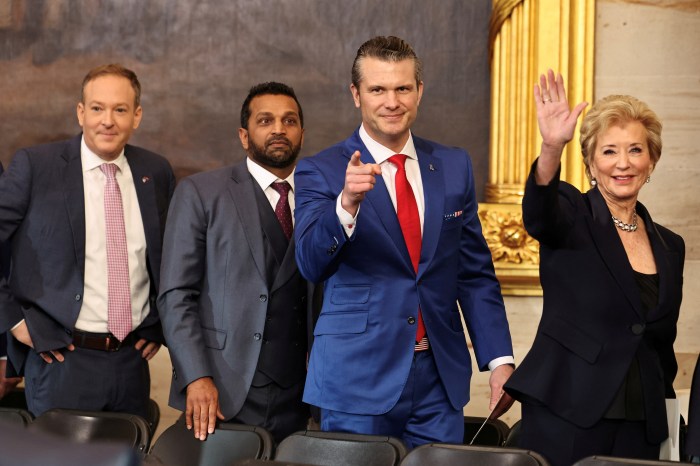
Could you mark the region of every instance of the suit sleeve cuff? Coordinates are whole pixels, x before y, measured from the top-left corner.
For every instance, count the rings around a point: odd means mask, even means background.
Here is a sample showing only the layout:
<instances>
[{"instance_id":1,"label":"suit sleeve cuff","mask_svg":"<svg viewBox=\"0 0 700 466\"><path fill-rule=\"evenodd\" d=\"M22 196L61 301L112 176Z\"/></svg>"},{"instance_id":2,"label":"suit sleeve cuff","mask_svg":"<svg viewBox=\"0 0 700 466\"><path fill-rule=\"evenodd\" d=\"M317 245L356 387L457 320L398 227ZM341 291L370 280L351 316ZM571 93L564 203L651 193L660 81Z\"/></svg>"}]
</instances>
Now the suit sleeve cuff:
<instances>
[{"instance_id":1,"label":"suit sleeve cuff","mask_svg":"<svg viewBox=\"0 0 700 466\"><path fill-rule=\"evenodd\" d=\"M497 367L506 364L510 364L514 366L515 364L514 357L512 356L502 356L504 357L499 357L489 362L488 367L490 371L492 371Z\"/></svg>"},{"instance_id":2,"label":"suit sleeve cuff","mask_svg":"<svg viewBox=\"0 0 700 466\"><path fill-rule=\"evenodd\" d=\"M336 213L339 220L348 238L352 237L355 230L356 220L359 213L360 207L358 207L358 211L354 217L347 212L347 211L343 209L341 203L342 193L337 197L336 206Z\"/></svg>"}]
</instances>

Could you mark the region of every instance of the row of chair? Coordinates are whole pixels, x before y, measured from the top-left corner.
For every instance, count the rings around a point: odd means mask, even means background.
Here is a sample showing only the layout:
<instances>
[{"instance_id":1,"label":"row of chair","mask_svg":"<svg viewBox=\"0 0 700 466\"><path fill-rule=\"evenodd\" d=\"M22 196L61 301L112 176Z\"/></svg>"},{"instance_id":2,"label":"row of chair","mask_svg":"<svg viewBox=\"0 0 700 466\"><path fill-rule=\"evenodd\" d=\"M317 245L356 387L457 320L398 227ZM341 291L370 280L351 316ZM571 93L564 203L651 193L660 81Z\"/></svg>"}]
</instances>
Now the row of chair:
<instances>
[{"instance_id":1,"label":"row of chair","mask_svg":"<svg viewBox=\"0 0 700 466\"><path fill-rule=\"evenodd\" d=\"M136 453L135 460L149 466L229 466L233 465L292 466L314 465L353 466L402 466L472 464L479 465L534 466L547 465L546 460L538 453L506 446L517 432L517 424L510 428L504 424L486 422L477 439L485 432L489 435L480 439L495 442L496 446L433 444L424 445L409 452L401 441L391 437L315 431L298 432L286 438L275 448L271 435L261 427L223 423L203 442L196 439L186 428L182 418L166 429L149 449L153 431L146 421L138 416L118 413L92 412L56 409L43 414L35 419L20 409L0 408L0 417L10 421L15 430L26 430L25 436L49 433L71 440L62 444L95 444L107 441L120 442ZM576 466L655 465L679 464L670 462L630 460L616 458L594 457L580 461ZM472 439L484 419L465 419L466 430L475 430L465 434L465 441ZM0 451L6 450L3 441L12 441L10 435L0 439ZM84 454L91 455L99 450L85 449ZM82 461L99 464L85 456ZM44 439L36 444L47 445Z\"/></svg>"}]
</instances>

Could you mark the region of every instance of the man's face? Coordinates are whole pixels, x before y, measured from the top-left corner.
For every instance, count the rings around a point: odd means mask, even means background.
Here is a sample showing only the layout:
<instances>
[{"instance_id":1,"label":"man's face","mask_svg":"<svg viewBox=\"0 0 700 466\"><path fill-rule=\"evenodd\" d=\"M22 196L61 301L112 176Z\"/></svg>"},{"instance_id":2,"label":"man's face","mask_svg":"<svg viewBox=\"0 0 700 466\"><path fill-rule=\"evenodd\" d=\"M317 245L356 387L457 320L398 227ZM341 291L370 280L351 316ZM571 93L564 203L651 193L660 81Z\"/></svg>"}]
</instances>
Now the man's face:
<instances>
[{"instance_id":1,"label":"man's face","mask_svg":"<svg viewBox=\"0 0 700 466\"><path fill-rule=\"evenodd\" d=\"M359 89L351 84L351 90L356 107L361 109L363 125L372 138L383 145L397 152L402 149L408 138L410 128L417 115L418 108L423 90L423 83L415 81L415 64L413 60L408 59L395 62L385 61L372 57L366 57L360 62L361 78Z\"/></svg>"},{"instance_id":2,"label":"man's face","mask_svg":"<svg viewBox=\"0 0 700 466\"><path fill-rule=\"evenodd\" d=\"M271 171L275 169L284 169L294 166L302 145L304 131L302 127L298 108L294 99L285 95L264 94L254 97L250 103L250 116L247 129L239 128L239 137L243 147L253 161Z\"/></svg>"},{"instance_id":3,"label":"man's face","mask_svg":"<svg viewBox=\"0 0 700 466\"><path fill-rule=\"evenodd\" d=\"M135 129L139 126L142 115L141 106L135 107L135 92L129 80L123 77L114 75L103 75L87 83L84 89L84 102L80 102L77 107L77 114L80 125L83 129L83 134L87 147L102 159L108 161L114 160L121 152Z\"/></svg>"}]
</instances>

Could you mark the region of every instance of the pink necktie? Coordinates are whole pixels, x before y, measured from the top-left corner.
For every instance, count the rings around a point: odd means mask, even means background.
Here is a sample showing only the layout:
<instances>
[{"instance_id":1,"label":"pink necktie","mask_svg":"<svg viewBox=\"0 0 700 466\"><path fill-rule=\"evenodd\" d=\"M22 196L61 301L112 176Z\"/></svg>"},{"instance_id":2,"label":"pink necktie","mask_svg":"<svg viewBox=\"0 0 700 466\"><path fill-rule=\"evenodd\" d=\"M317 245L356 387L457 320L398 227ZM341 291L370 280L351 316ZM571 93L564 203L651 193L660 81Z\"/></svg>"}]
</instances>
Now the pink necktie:
<instances>
[{"instance_id":1,"label":"pink necktie","mask_svg":"<svg viewBox=\"0 0 700 466\"><path fill-rule=\"evenodd\" d=\"M421 231L419 214L417 205L413 191L407 179L405 168L405 163L407 156L403 154L396 154L388 159L389 162L396 166L397 170L395 181L397 205L397 214L405 241L415 272L417 273L419 263L421 247ZM418 309L418 323L416 335L416 342L420 342L426 333L421 311Z\"/></svg>"},{"instance_id":2,"label":"pink necktie","mask_svg":"<svg viewBox=\"0 0 700 466\"><path fill-rule=\"evenodd\" d=\"M115 175L118 168L116 164L104 163L100 167L106 178L104 194L104 202L107 249L108 283L108 330L122 342L132 330L132 320L128 256L123 207L121 193Z\"/></svg>"},{"instance_id":3,"label":"pink necktie","mask_svg":"<svg viewBox=\"0 0 700 466\"><path fill-rule=\"evenodd\" d=\"M285 181L281 182L275 182L271 184L271 187L281 195L276 205L275 213L284 233L288 240L291 238L293 230L293 226L291 210L289 203L288 194L291 188L290 184Z\"/></svg>"}]
</instances>

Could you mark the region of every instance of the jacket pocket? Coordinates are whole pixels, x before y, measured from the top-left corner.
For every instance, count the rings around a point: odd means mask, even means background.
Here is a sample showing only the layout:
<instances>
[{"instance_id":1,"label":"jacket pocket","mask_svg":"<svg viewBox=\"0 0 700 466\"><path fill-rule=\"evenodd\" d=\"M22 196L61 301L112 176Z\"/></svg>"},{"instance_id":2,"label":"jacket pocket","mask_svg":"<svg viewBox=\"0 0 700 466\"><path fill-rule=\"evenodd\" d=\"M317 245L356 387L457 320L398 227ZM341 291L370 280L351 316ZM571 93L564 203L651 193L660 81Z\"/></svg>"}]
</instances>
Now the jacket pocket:
<instances>
[{"instance_id":1,"label":"jacket pocket","mask_svg":"<svg viewBox=\"0 0 700 466\"><path fill-rule=\"evenodd\" d=\"M572 352L591 364L595 363L603 345L571 323L560 318L557 318L543 327L543 333L547 335Z\"/></svg>"},{"instance_id":2,"label":"jacket pocket","mask_svg":"<svg viewBox=\"0 0 700 466\"><path fill-rule=\"evenodd\" d=\"M323 335L354 334L362 333L366 330L369 311L350 311L346 312L321 314L316 324L314 331L314 336Z\"/></svg>"},{"instance_id":3,"label":"jacket pocket","mask_svg":"<svg viewBox=\"0 0 700 466\"><path fill-rule=\"evenodd\" d=\"M203 337L205 345L210 348L220 350L224 348L227 336L227 332L223 331L201 327Z\"/></svg>"},{"instance_id":4,"label":"jacket pocket","mask_svg":"<svg viewBox=\"0 0 700 466\"><path fill-rule=\"evenodd\" d=\"M363 304L368 303L371 289L371 285L335 285L331 291L330 302L335 305L356 304Z\"/></svg>"}]
</instances>

